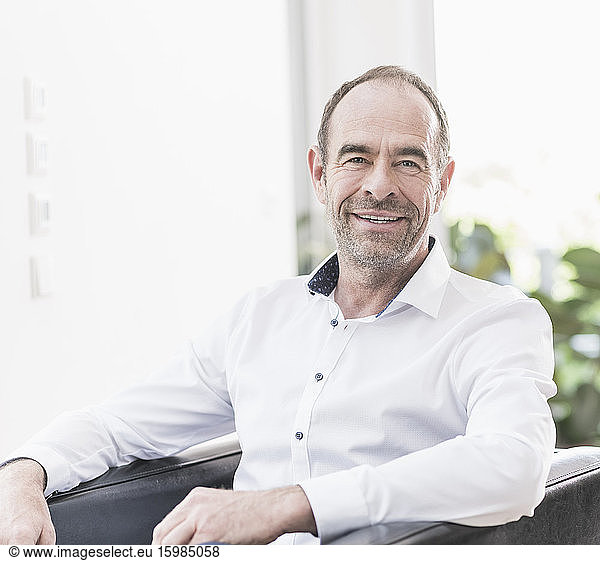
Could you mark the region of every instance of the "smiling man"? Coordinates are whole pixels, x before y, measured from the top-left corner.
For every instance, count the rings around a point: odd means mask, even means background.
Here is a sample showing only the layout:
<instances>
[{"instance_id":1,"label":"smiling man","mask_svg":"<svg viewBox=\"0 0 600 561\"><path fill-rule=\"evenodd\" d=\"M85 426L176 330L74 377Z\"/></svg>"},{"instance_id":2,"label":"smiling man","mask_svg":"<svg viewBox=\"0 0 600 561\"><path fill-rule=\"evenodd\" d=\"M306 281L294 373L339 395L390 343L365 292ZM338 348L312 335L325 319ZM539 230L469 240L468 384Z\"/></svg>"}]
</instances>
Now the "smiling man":
<instances>
[{"instance_id":1,"label":"smiling man","mask_svg":"<svg viewBox=\"0 0 600 561\"><path fill-rule=\"evenodd\" d=\"M448 154L448 128L445 113L433 91L415 75L398 67L379 67L340 87L326 106L316 146L309 149L308 162L314 187L335 235L337 249L310 276L288 279L254 290L162 370L147 381L95 407L63 415L14 454L15 459L0 469L0 542L52 542L54 535L43 494L72 486L135 458L153 458L172 454L199 442L236 430L243 450L232 491L197 488L155 528L154 543L270 543L317 543L360 527L402 520L442 520L474 525L501 524L531 514L542 498L554 443L554 427L547 400L554 392L551 324L541 305L515 289L471 278L450 269L439 242L429 232L432 216L441 209L455 166Z\"/></svg>"},{"instance_id":2,"label":"smiling man","mask_svg":"<svg viewBox=\"0 0 600 561\"><path fill-rule=\"evenodd\" d=\"M326 207L326 214L335 236L340 273L336 290L336 300L347 318L378 312L396 295L421 265L428 254L429 242L428 230L432 216L437 212L446 193L454 170L454 162L448 157L447 124L440 105L435 104L440 112L439 120L429 99L416 87L394 77L395 69L379 69L372 75L380 75L378 79L366 80L353 87L334 108L332 101L326 108L318 146L309 150L309 165L317 197ZM435 99L433 93L427 88L428 95Z\"/></svg>"}]
</instances>

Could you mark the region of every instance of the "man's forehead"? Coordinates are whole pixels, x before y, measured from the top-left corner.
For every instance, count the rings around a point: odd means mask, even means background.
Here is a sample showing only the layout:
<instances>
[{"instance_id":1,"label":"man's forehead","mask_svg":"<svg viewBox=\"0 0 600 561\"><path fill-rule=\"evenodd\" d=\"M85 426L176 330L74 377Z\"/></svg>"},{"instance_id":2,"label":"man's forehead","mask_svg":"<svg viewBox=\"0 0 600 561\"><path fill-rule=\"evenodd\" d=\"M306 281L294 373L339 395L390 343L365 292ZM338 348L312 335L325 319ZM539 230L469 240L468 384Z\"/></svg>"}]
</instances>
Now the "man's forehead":
<instances>
[{"instance_id":1,"label":"man's forehead","mask_svg":"<svg viewBox=\"0 0 600 561\"><path fill-rule=\"evenodd\" d=\"M404 135L415 135L428 140L432 138L437 127L437 121L435 113L428 101L418 89L409 84L390 84L383 82L368 82L359 85L352 89L339 103L332 115L330 129L330 140L346 141L339 137L355 134L386 133Z\"/></svg>"}]
</instances>

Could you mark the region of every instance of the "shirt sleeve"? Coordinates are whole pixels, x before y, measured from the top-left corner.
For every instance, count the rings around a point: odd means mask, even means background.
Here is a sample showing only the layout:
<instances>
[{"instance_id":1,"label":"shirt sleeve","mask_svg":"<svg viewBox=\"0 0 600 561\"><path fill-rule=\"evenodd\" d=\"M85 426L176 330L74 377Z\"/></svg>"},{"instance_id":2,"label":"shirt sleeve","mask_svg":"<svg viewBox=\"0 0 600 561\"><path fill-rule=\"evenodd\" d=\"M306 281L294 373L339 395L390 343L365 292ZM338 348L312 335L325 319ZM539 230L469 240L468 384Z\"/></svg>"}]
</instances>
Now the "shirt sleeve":
<instances>
[{"instance_id":1,"label":"shirt sleeve","mask_svg":"<svg viewBox=\"0 0 600 561\"><path fill-rule=\"evenodd\" d=\"M320 538L324 541L361 527L398 521L448 521L476 526L496 525L519 519L523 515L531 515L543 497L555 442L555 428L547 400L557 392L552 378L553 368L552 326L546 312L536 300L522 299L505 305L485 309L472 320L451 356L456 396L464 405L468 419L464 434L430 447L377 466L363 465L301 482L313 510Z\"/></svg>"},{"instance_id":2,"label":"shirt sleeve","mask_svg":"<svg viewBox=\"0 0 600 561\"><path fill-rule=\"evenodd\" d=\"M235 431L234 418L225 375L227 351L231 334L245 303L241 300L230 312L212 324L206 334L188 343L179 355L146 380L119 393L96 406L63 413L8 457L28 457L36 460L45 468L48 476L46 494L69 489L81 482L94 478L111 467L125 464L137 459L151 459L175 454L191 446Z\"/></svg>"}]
</instances>

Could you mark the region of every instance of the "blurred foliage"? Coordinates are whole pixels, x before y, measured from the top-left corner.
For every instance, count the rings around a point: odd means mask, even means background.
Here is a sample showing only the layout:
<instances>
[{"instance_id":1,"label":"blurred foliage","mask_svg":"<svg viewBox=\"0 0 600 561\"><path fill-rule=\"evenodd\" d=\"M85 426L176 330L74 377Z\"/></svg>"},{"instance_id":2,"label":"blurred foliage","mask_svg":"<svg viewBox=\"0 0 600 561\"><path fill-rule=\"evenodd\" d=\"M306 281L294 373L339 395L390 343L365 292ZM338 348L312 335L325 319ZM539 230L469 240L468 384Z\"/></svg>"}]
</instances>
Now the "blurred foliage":
<instances>
[{"instance_id":1,"label":"blurred foliage","mask_svg":"<svg viewBox=\"0 0 600 561\"><path fill-rule=\"evenodd\" d=\"M450 242L454 254L452 258L454 268L481 279L490 280L504 285L510 281L510 269L507 259L498 246L497 237L488 226L481 224L475 224L470 228L461 228L461 223L457 223L450 228Z\"/></svg>"},{"instance_id":2,"label":"blurred foliage","mask_svg":"<svg viewBox=\"0 0 600 561\"><path fill-rule=\"evenodd\" d=\"M302 275L310 273L320 262L336 248L331 239L316 239L311 230L311 221L314 219L309 212L305 212L298 215L296 221L297 243L298 251L297 260L298 274Z\"/></svg>"},{"instance_id":3,"label":"blurred foliage","mask_svg":"<svg viewBox=\"0 0 600 561\"><path fill-rule=\"evenodd\" d=\"M559 392L550 402L558 433L558 446L568 446L582 444L600 445L600 253L586 246L569 250L557 259L553 274L560 286L547 291L537 290L529 294L541 302L551 317L554 329L555 379ZM457 223L450 228L450 240L454 254L453 265L456 269L480 278L506 284L510 282L510 266L501 248L499 235L483 224L474 224L472 229Z\"/></svg>"}]
</instances>

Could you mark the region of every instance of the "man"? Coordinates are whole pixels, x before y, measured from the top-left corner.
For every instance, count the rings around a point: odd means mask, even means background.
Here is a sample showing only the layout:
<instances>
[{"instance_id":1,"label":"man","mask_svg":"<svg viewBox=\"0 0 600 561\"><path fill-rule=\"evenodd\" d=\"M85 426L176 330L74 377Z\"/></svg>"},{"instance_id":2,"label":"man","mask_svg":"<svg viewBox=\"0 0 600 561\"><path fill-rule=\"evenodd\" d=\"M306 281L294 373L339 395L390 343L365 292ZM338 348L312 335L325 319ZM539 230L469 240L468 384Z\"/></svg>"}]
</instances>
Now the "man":
<instances>
[{"instance_id":1,"label":"man","mask_svg":"<svg viewBox=\"0 0 600 561\"><path fill-rule=\"evenodd\" d=\"M237 430L243 454L232 491L196 488L155 530L154 543L267 543L279 537L281 543L314 543L359 527L399 520L445 520L474 525L500 524L531 514L542 498L554 442L554 426L546 399L554 394L551 325L543 307L513 288L477 280L450 269L438 241L429 235L430 218L438 211L450 185L455 163L448 155L448 129L445 113L433 91L413 74L397 67L378 67L339 88L325 108L317 145L309 149L308 161L314 188L335 234L337 249L311 276L284 280L251 292L159 374L97 407L61 416L14 455L32 458L14 461L0 469L0 541L52 543L54 536L43 494L67 488L135 458L150 458L172 454L199 442Z\"/></svg>"}]
</instances>

